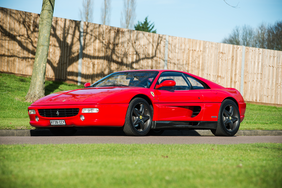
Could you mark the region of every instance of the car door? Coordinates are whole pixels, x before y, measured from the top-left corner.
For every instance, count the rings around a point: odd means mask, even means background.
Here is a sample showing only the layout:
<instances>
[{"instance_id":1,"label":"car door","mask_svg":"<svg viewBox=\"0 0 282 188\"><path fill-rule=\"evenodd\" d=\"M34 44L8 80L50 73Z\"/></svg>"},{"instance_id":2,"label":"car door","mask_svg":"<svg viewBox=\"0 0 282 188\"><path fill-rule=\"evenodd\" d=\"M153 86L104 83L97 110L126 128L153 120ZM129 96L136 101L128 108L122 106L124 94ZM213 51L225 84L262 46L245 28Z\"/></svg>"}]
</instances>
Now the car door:
<instances>
[{"instance_id":1,"label":"car door","mask_svg":"<svg viewBox=\"0 0 282 188\"><path fill-rule=\"evenodd\" d=\"M189 75L185 74L185 76L190 83L192 87L192 90L199 90L200 93L201 91L202 99L202 104L201 106L204 113L200 114L202 115L202 121L217 121L218 117L218 113L220 108L221 102L218 96L218 92L215 90L211 89L204 83Z\"/></svg>"},{"instance_id":2,"label":"car door","mask_svg":"<svg viewBox=\"0 0 282 188\"><path fill-rule=\"evenodd\" d=\"M162 81L171 79L175 81L176 85L173 87L166 87L160 88L155 90L155 93L157 100L155 104L157 108L157 121L200 121L202 117L197 115L201 112L202 102L202 95L200 90L192 90L191 85L186 77L183 73L177 72L163 72L158 79L157 84L160 84Z\"/></svg>"}]
</instances>

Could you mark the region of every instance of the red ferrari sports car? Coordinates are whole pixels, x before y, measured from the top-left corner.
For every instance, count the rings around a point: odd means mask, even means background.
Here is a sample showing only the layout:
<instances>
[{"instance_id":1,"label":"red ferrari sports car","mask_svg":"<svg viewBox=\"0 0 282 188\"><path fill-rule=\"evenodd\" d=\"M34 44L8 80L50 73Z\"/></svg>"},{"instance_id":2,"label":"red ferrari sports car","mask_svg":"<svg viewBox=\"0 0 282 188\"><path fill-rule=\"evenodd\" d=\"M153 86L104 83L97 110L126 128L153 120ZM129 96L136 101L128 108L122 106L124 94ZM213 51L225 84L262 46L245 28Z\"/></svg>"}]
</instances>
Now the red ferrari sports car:
<instances>
[{"instance_id":1,"label":"red ferrari sports car","mask_svg":"<svg viewBox=\"0 0 282 188\"><path fill-rule=\"evenodd\" d=\"M246 108L246 104L240 93L236 89L223 87L206 79L182 71L166 70L131 70L112 73L93 84L86 83L85 88L51 94L38 100L28 107L28 111L31 125L38 128L48 128L55 134L59 134L67 131L72 132L78 127L121 127L126 135L134 135L141 136L156 133L160 133L165 129L171 128L176 129L184 128L191 129L210 129L214 135L225 136L232 136L236 134L242 121L243 121Z\"/></svg>"}]
</instances>

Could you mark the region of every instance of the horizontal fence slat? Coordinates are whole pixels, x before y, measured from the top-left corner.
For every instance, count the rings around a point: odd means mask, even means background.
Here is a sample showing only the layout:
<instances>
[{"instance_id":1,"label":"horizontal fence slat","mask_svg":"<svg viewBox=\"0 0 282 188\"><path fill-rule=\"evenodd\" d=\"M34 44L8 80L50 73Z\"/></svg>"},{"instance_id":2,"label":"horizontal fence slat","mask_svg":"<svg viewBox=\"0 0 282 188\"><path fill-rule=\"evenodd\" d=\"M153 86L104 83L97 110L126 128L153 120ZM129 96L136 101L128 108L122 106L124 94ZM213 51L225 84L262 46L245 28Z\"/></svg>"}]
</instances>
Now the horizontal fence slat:
<instances>
[{"instance_id":1,"label":"horizontal fence slat","mask_svg":"<svg viewBox=\"0 0 282 188\"><path fill-rule=\"evenodd\" d=\"M245 100L259 103L278 104L282 104L282 51L278 51L233 45L156 34L125 29L85 22L83 29L82 64L81 82L94 82L106 75L118 71L136 69L163 69L166 67L172 70L183 70L210 80L219 84L225 87L233 87L240 91L243 87L243 96ZM17 74L31 76L36 50L40 15L26 12L3 8L0 8L0 22L2 29L0 35L0 71ZM46 69L46 79L53 80L61 80L78 83L78 67L80 47L79 39L80 35L80 21L76 21L72 20L54 17L52 23L49 51Z\"/></svg>"}]
</instances>

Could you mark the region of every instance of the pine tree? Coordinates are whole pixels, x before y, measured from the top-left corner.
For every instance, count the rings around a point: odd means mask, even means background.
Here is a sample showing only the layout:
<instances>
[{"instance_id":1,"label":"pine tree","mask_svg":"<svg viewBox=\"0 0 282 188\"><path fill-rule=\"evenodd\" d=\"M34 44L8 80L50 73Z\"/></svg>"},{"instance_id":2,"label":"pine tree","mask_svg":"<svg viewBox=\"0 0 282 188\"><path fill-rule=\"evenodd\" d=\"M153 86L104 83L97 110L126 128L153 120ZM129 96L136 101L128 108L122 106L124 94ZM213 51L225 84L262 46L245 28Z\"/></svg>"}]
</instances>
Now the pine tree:
<instances>
[{"instance_id":1,"label":"pine tree","mask_svg":"<svg viewBox=\"0 0 282 188\"><path fill-rule=\"evenodd\" d=\"M156 33L156 30L153 30L155 26L154 23L150 23L150 21L148 21L148 16L147 16L144 21L144 22L137 21L139 22L135 25L134 26L135 30L148 32L155 33Z\"/></svg>"}]
</instances>

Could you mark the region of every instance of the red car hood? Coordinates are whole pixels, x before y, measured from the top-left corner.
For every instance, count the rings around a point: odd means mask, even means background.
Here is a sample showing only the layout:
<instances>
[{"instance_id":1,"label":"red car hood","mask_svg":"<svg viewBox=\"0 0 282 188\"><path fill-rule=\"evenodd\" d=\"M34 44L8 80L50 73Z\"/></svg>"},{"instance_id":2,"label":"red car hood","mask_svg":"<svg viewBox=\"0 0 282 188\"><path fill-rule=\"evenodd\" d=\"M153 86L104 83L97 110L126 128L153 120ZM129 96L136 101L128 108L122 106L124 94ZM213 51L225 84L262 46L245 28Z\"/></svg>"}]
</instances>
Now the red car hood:
<instances>
[{"instance_id":1,"label":"red car hood","mask_svg":"<svg viewBox=\"0 0 282 188\"><path fill-rule=\"evenodd\" d=\"M46 96L38 100L34 103L31 105L52 105L56 104L67 105L73 104L90 103L103 103L103 102L107 103L112 101L111 99L109 102L109 98L113 98L113 94L117 102L121 102L122 95L123 93L133 89L132 87L106 87L108 88L102 87L104 88L87 88L75 90L56 93Z\"/></svg>"}]
</instances>

